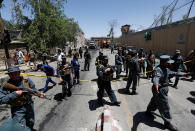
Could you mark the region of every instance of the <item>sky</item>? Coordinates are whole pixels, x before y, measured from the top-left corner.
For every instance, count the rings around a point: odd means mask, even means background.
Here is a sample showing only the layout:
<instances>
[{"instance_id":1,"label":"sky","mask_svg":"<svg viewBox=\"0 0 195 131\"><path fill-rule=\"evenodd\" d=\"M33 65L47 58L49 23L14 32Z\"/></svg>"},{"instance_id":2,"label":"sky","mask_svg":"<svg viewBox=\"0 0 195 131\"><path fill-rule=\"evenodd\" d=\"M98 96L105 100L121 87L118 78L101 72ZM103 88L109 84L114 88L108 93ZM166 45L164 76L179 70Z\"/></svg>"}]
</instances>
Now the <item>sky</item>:
<instances>
[{"instance_id":1,"label":"sky","mask_svg":"<svg viewBox=\"0 0 195 131\"><path fill-rule=\"evenodd\" d=\"M154 22L154 17L159 15L162 11L162 7L165 5L169 5L173 0L68 0L67 4L64 5L64 12L68 17L73 18L77 21L80 27L85 34L85 38L107 36L110 29L109 22L113 20L117 21L117 24L114 30L114 36L118 38L121 34L121 29L120 31L121 26L127 24L131 25L131 28L135 30L142 30L147 28ZM11 19L11 8L12 6L10 2L12 0L4 0L5 7L0 10L3 18L8 20ZM189 5L174 12L173 17L173 21L181 20L183 15L186 14L190 5ZM192 1L190 0L179 0L177 7L181 6L185 3ZM191 12L190 17L195 17L195 3ZM30 14L25 12L27 16Z\"/></svg>"}]
</instances>

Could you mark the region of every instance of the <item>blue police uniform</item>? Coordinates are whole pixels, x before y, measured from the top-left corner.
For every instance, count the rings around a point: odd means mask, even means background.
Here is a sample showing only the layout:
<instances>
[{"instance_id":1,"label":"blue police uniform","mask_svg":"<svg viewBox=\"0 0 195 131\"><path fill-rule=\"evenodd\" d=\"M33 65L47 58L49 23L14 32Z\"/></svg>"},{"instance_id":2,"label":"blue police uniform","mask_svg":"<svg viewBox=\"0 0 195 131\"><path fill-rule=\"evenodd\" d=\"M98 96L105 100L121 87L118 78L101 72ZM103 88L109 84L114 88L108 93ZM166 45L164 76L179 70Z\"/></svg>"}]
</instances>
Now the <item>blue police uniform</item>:
<instances>
[{"instance_id":1,"label":"blue police uniform","mask_svg":"<svg viewBox=\"0 0 195 131\"><path fill-rule=\"evenodd\" d=\"M46 76L54 76L55 70L54 72L54 68L48 65L44 64L42 64L43 68L43 70L42 71L46 73ZM49 82L51 82L53 85L54 87L56 85L56 81L55 83L50 77L47 77L46 82L44 88L44 92L47 91ZM39 69L37 68L34 70L36 71Z\"/></svg>"},{"instance_id":2,"label":"blue police uniform","mask_svg":"<svg viewBox=\"0 0 195 131\"><path fill-rule=\"evenodd\" d=\"M73 59L71 62L71 64L73 68L73 74L75 75L75 79L77 79L77 85L79 83L80 75L79 71L80 69L80 65L78 59Z\"/></svg>"},{"instance_id":3,"label":"blue police uniform","mask_svg":"<svg viewBox=\"0 0 195 131\"><path fill-rule=\"evenodd\" d=\"M23 80L23 76L22 78L21 76L19 81L15 81L11 79L10 79L6 82L0 87L0 104L10 104L11 106L11 111L12 119L19 123L23 124L23 125L28 127L32 129L33 129L35 119L34 116L34 103L31 98L31 95L28 94L24 94L20 96L14 91L12 90L2 88L6 85L4 84L8 83L14 85L19 88L26 88ZM38 92L36 88L35 89L35 84L29 79L27 79L28 84L31 89ZM14 66L8 68L8 73L17 71L21 71L19 69L19 67Z\"/></svg>"},{"instance_id":4,"label":"blue police uniform","mask_svg":"<svg viewBox=\"0 0 195 131\"><path fill-rule=\"evenodd\" d=\"M99 90L97 94L98 98L98 103L99 101L102 105L102 99L104 91L104 89L105 89L112 103L112 104L117 105L121 104L119 103L121 102L118 102L113 90L112 91L111 84L112 77L114 70L111 66L107 65L101 65L99 66L98 67L98 86ZM105 71L107 68L111 68L111 71L109 72L105 72ZM108 59L108 57L106 56L104 56L104 59Z\"/></svg>"},{"instance_id":5,"label":"blue police uniform","mask_svg":"<svg viewBox=\"0 0 195 131\"><path fill-rule=\"evenodd\" d=\"M120 74L122 70L122 64L121 63L123 62L122 57L120 54L116 54L115 57L115 64L117 68L116 75L117 78L120 78Z\"/></svg>"},{"instance_id":6,"label":"blue police uniform","mask_svg":"<svg viewBox=\"0 0 195 131\"><path fill-rule=\"evenodd\" d=\"M172 58L173 61L174 59L173 68L172 70L176 72L180 72L183 70L181 69L185 67L184 61L182 56L180 55L174 55ZM179 81L179 77L177 75L175 81L175 82L173 86L173 87L178 88L177 86ZM179 53L180 54L180 50L176 50L176 54Z\"/></svg>"},{"instance_id":7,"label":"blue police uniform","mask_svg":"<svg viewBox=\"0 0 195 131\"><path fill-rule=\"evenodd\" d=\"M136 52L134 49L132 52L132 55L134 55L129 61L129 65L128 63L129 67L129 74L127 83L126 88L126 89L129 93L129 89L130 87L132 82L133 82L132 93L132 94L136 94L137 79L140 72L138 61L138 59L134 56L136 56Z\"/></svg>"},{"instance_id":8,"label":"blue police uniform","mask_svg":"<svg viewBox=\"0 0 195 131\"><path fill-rule=\"evenodd\" d=\"M169 81L168 79L169 75L180 76L184 75L183 74L179 72L175 72L171 71L167 68L162 66L161 64L154 69L153 80L153 84L152 89L153 97L152 97L150 102L147 108L147 113L151 113L151 112L156 110L157 109L158 109L161 115L161 116L165 123L165 127L166 126L172 130L178 130L175 128L170 124L172 119L170 112L170 107L168 101L168 94L169 88L168 90ZM160 57L161 61L165 61L168 62L170 61L170 56L164 55ZM159 85L158 89L159 93L156 90L156 85ZM167 60L168 58L169 60Z\"/></svg>"}]
</instances>

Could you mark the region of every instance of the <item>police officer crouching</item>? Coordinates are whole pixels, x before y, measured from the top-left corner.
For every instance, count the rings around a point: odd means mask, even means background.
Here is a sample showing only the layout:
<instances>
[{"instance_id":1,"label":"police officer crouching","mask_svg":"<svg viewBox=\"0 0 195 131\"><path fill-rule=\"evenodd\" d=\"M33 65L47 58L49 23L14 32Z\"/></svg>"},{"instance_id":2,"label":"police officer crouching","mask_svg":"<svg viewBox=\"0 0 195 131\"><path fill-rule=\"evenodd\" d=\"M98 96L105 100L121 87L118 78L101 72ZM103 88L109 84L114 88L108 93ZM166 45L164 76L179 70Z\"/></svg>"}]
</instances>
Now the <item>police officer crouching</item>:
<instances>
[{"instance_id":1,"label":"police officer crouching","mask_svg":"<svg viewBox=\"0 0 195 131\"><path fill-rule=\"evenodd\" d=\"M164 120L164 127L172 131L178 131L178 129L171 124L171 119L170 109L168 101L168 89L169 81L168 79L169 75L180 76L185 76L189 75L186 73L176 72L171 71L166 67L169 67L169 64L173 63L174 61L169 58L171 57L167 55L164 55L160 56L160 65L155 68L154 70L153 79L153 83L152 90L153 96L147 108L146 115L154 118L152 112L158 109L160 113L163 120Z\"/></svg>"},{"instance_id":2,"label":"police officer crouching","mask_svg":"<svg viewBox=\"0 0 195 131\"><path fill-rule=\"evenodd\" d=\"M0 87L0 104L10 104L11 106L11 111L12 119L18 123L19 123L30 128L32 131L33 129L35 119L34 112L34 103L32 99L32 95L28 94L27 91L22 90L14 90L10 88L13 86L19 88L29 88L33 90L34 91L38 92L36 88L35 89L35 84L29 79L24 78L21 76L20 75L20 71L19 67L15 66L10 66L8 69L8 74L10 78L9 80ZM40 98L43 98L44 96L44 95L42 92Z\"/></svg>"},{"instance_id":3,"label":"police officer crouching","mask_svg":"<svg viewBox=\"0 0 195 131\"><path fill-rule=\"evenodd\" d=\"M137 54L136 50L132 50L131 53L131 58L128 62L129 70L129 74L127 83L126 88L126 92L130 94L130 92L129 89L133 81L132 93L131 93L132 95L136 95L137 94L136 89L137 84L137 80L140 75L140 70L138 60L136 56L137 56Z\"/></svg>"},{"instance_id":4,"label":"police officer crouching","mask_svg":"<svg viewBox=\"0 0 195 131\"><path fill-rule=\"evenodd\" d=\"M111 101L112 106L113 105L120 106L120 103L122 102L117 101L117 99L114 93L114 92L111 87L111 82L113 75L114 71L113 66L112 68L109 64L108 66L108 58L107 56L103 56L103 58L102 65L98 67L98 85L99 91L97 93L98 99L98 103L102 106L103 106L103 102L102 99L104 91L104 89L105 89Z\"/></svg>"},{"instance_id":5,"label":"police officer crouching","mask_svg":"<svg viewBox=\"0 0 195 131\"><path fill-rule=\"evenodd\" d=\"M71 90L73 83L72 75L71 75L73 71L73 69L70 63L66 61L66 56L64 55L62 55L62 63L60 65L60 82L62 85L62 97L65 97L67 92L68 97L69 96L71 96ZM67 89L67 85L68 83L68 87Z\"/></svg>"}]
</instances>

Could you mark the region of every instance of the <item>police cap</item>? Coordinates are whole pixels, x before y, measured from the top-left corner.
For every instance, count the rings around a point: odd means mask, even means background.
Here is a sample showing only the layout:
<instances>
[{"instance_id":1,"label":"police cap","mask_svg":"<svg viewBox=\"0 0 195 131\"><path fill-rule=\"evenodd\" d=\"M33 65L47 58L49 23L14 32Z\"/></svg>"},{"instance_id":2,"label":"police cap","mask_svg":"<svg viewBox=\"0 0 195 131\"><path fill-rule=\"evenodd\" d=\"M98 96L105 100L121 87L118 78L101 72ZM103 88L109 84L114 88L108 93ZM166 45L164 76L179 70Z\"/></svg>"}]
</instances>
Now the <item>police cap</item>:
<instances>
[{"instance_id":1,"label":"police cap","mask_svg":"<svg viewBox=\"0 0 195 131\"><path fill-rule=\"evenodd\" d=\"M170 56L168 55L162 55L160 56L160 60L161 62L170 63L174 63L174 60L171 60Z\"/></svg>"},{"instance_id":2,"label":"police cap","mask_svg":"<svg viewBox=\"0 0 195 131\"><path fill-rule=\"evenodd\" d=\"M17 66L11 66L9 67L8 68L8 73L16 72L20 71L19 67Z\"/></svg>"}]
</instances>

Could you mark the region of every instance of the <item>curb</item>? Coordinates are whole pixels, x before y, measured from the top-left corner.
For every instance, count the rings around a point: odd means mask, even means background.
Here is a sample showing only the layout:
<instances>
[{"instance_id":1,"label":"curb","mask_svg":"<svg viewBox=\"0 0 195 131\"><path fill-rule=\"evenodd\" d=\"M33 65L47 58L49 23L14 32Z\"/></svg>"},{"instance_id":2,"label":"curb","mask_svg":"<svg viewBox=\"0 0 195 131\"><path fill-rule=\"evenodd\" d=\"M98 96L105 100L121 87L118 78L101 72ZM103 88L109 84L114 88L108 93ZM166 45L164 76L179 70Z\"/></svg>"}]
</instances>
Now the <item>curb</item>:
<instances>
[{"instance_id":1,"label":"curb","mask_svg":"<svg viewBox=\"0 0 195 131\"><path fill-rule=\"evenodd\" d=\"M121 125L120 127L118 120L113 116L113 114L111 112L110 108L107 104L107 106L104 106L104 110L103 113L100 114L98 120L96 124L96 131L122 131Z\"/></svg>"}]
</instances>

